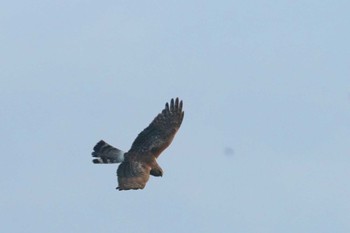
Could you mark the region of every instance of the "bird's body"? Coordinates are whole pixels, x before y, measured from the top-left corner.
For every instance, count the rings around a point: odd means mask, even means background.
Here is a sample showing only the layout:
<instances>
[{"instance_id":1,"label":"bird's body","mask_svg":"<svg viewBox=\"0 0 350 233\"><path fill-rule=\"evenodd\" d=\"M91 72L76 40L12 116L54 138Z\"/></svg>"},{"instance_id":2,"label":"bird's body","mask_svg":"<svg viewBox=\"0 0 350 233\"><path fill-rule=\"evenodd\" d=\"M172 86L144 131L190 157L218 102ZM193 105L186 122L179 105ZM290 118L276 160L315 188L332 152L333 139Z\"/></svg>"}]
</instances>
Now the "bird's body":
<instances>
[{"instance_id":1,"label":"bird's body","mask_svg":"<svg viewBox=\"0 0 350 233\"><path fill-rule=\"evenodd\" d=\"M126 153L108 144L102 140L96 144L92 153L93 157L94 157L93 162L98 164L109 163L121 163L117 170L118 182L119 186L116 188L120 190L139 189L143 189L148 181L150 175L157 176L163 176L163 171L156 161L158 157L171 143L182 122L185 113L182 110L182 102L177 97L176 100L172 99L170 102L170 107L167 102L162 112L158 114L148 127L143 130L137 137L133 143L129 151Z\"/></svg>"}]
</instances>

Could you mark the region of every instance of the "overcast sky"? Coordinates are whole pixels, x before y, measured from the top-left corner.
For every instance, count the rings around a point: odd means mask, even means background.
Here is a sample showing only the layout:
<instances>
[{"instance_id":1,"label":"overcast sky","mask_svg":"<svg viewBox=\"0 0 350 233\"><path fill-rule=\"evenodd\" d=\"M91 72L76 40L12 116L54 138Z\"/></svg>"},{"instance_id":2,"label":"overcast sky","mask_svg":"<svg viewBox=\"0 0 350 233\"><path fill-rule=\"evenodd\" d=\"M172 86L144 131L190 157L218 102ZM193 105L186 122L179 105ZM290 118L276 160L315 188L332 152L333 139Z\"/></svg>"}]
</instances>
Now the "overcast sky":
<instances>
[{"instance_id":1,"label":"overcast sky","mask_svg":"<svg viewBox=\"0 0 350 233\"><path fill-rule=\"evenodd\" d=\"M145 232L194 233L230 232L249 233L350 233L350 64L350 2L318 0L302 1L115 1L62 0L58 1L15 1L2 1L0 5L0 147L2 151L2 161L0 167L0 231L12 233L28 232L45 233ZM144 190L120 192L115 190L117 184L116 165L96 165L91 163L91 150L98 140L102 139L127 152L138 133L146 127L172 97L179 97L184 101L185 119L172 144L160 157L158 162L165 172L163 178L151 177Z\"/></svg>"}]
</instances>

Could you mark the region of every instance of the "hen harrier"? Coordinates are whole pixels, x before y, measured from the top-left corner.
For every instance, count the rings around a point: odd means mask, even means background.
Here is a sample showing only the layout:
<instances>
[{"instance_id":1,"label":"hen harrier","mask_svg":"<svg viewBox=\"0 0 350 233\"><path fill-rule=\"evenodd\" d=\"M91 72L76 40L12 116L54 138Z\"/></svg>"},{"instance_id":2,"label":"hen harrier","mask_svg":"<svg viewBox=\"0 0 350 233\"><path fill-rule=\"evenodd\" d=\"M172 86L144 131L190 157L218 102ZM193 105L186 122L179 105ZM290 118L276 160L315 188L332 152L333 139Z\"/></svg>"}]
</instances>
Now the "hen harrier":
<instances>
[{"instance_id":1,"label":"hen harrier","mask_svg":"<svg viewBox=\"0 0 350 233\"><path fill-rule=\"evenodd\" d=\"M150 175L157 176L163 176L163 171L156 160L163 150L165 150L170 144L181 125L185 113L182 110L183 104L177 97L176 100L171 99L170 104L166 103L165 107L162 112L157 115L147 128L144 129L137 137L133 143L130 150L126 153L108 144L102 140L98 142L93 149L92 156L96 157L92 162L98 164L121 163L117 170L118 181L119 187L116 188L120 190L139 189L143 189L148 181Z\"/></svg>"}]
</instances>

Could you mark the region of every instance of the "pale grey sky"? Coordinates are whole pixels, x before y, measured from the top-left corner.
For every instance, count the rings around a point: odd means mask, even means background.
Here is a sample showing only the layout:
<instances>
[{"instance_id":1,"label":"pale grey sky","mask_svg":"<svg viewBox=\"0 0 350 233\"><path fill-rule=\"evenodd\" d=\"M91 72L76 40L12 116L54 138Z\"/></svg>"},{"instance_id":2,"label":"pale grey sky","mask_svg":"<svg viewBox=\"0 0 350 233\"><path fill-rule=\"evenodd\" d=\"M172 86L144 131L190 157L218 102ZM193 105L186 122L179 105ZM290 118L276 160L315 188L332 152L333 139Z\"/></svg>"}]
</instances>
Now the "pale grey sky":
<instances>
[{"instance_id":1,"label":"pale grey sky","mask_svg":"<svg viewBox=\"0 0 350 233\"><path fill-rule=\"evenodd\" d=\"M350 233L350 123L350 27L350 1L83 1L79 0L39 1L9 1L0 3L0 107L0 145L2 149L0 207L0 232L70 233L161 232L177 233L181 232L300 233ZM167 101L178 96L184 101L185 120L173 143L158 160L165 173L162 178L151 178L143 191L117 192L116 165L97 166L91 163L91 149L99 139L103 139L121 149L128 150L135 137L160 112ZM228 156L224 151L229 147L235 152Z\"/></svg>"}]
</instances>

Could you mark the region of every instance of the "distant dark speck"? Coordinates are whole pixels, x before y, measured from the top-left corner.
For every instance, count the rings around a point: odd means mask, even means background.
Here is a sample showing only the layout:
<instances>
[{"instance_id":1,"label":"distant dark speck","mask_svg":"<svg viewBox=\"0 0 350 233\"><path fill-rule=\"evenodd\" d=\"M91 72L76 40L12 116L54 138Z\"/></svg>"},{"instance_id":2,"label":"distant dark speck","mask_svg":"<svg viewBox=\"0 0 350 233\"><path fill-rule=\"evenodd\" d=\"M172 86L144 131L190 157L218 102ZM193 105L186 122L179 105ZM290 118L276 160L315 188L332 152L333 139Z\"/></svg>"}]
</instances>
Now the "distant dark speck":
<instances>
[{"instance_id":1,"label":"distant dark speck","mask_svg":"<svg viewBox=\"0 0 350 233\"><path fill-rule=\"evenodd\" d=\"M234 150L230 147L226 147L224 150L224 154L227 156L233 156L234 154Z\"/></svg>"}]
</instances>

